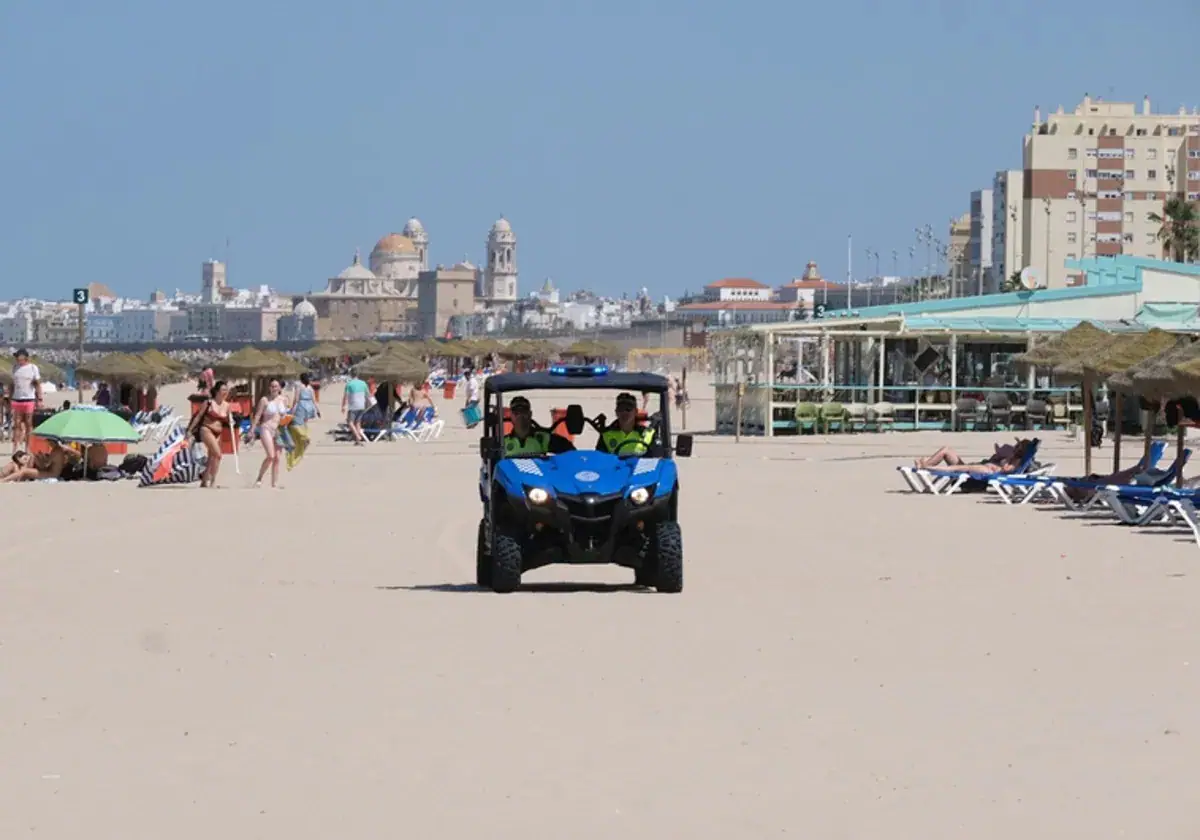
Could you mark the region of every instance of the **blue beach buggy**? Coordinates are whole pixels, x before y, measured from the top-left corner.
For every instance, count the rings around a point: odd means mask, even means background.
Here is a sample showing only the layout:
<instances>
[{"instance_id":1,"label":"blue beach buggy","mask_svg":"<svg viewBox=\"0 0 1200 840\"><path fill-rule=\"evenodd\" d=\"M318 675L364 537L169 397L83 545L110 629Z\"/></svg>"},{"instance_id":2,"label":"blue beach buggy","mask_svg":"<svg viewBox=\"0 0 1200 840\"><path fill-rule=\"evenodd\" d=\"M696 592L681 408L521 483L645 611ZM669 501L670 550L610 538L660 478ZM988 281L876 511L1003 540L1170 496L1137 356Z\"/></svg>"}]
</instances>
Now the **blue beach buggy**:
<instances>
[{"instance_id":1,"label":"blue beach buggy","mask_svg":"<svg viewBox=\"0 0 1200 840\"><path fill-rule=\"evenodd\" d=\"M611 372L604 366L556 366L545 372L495 375L486 380L483 391L484 433L480 441L481 463L479 487L483 513L477 530L477 585L500 593L518 589L523 572L555 563L576 564L614 564L633 569L637 584L677 594L683 587L682 540L678 517L679 486L675 458L691 456L692 435L678 434L672 447L667 380L655 374ZM641 443L612 453L583 448L551 454L504 457L504 399L516 392L581 389L648 394L658 399L657 411L650 415ZM571 404L549 429L553 435L560 424L576 438L590 425L600 436L607 426L604 414L588 419L579 404Z\"/></svg>"}]
</instances>

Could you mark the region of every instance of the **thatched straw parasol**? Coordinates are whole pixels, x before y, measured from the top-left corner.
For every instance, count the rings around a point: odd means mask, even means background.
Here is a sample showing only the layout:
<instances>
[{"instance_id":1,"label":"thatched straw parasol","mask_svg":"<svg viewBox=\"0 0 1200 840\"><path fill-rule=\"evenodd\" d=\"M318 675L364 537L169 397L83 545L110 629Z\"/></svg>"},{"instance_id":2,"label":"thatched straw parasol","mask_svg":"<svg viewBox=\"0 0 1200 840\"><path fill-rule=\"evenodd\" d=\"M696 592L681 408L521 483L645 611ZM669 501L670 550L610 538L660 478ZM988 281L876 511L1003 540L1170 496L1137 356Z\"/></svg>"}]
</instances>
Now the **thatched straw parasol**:
<instances>
[{"instance_id":1,"label":"thatched straw parasol","mask_svg":"<svg viewBox=\"0 0 1200 840\"><path fill-rule=\"evenodd\" d=\"M428 377L428 366L419 359L406 352L391 350L372 356L355 366L356 373L360 376L393 382L422 382Z\"/></svg>"},{"instance_id":2,"label":"thatched straw parasol","mask_svg":"<svg viewBox=\"0 0 1200 840\"><path fill-rule=\"evenodd\" d=\"M1041 367L1048 367L1070 359L1091 347L1105 341L1110 334L1088 321L1082 321L1074 327L1013 358L1017 363Z\"/></svg>"},{"instance_id":3,"label":"thatched straw parasol","mask_svg":"<svg viewBox=\"0 0 1200 840\"><path fill-rule=\"evenodd\" d=\"M281 351L273 349L260 351L267 359L276 363L276 367L265 375L271 376L294 377L306 372L309 368Z\"/></svg>"},{"instance_id":4,"label":"thatched straw parasol","mask_svg":"<svg viewBox=\"0 0 1200 840\"><path fill-rule=\"evenodd\" d=\"M332 342L322 342L306 351L303 354L306 358L323 361L327 361L339 359L348 354L345 349Z\"/></svg>"},{"instance_id":5,"label":"thatched straw parasol","mask_svg":"<svg viewBox=\"0 0 1200 840\"><path fill-rule=\"evenodd\" d=\"M605 360L616 359L625 355L621 348L616 345L603 341L591 339L583 339L573 343L559 354L564 358L596 359Z\"/></svg>"},{"instance_id":6,"label":"thatched straw parasol","mask_svg":"<svg viewBox=\"0 0 1200 840\"><path fill-rule=\"evenodd\" d=\"M1110 381L1113 386L1153 401L1160 401L1185 394L1187 386L1175 372L1174 367L1200 358L1200 343L1186 343L1173 348L1166 352L1146 360L1127 371L1125 376L1114 376Z\"/></svg>"},{"instance_id":7,"label":"thatched straw parasol","mask_svg":"<svg viewBox=\"0 0 1200 840\"><path fill-rule=\"evenodd\" d=\"M1153 403L1188 393L1187 381L1176 374L1175 368L1200 358L1200 344L1184 341L1157 355L1147 358L1123 372L1114 375L1109 378L1109 383L1115 390L1140 396L1147 402ZM1153 428L1153 416L1157 410L1147 409L1145 424L1148 450ZM1178 429L1177 450L1182 453L1184 446L1184 430L1181 424ZM1177 473L1177 483L1182 484L1182 468Z\"/></svg>"},{"instance_id":8,"label":"thatched straw parasol","mask_svg":"<svg viewBox=\"0 0 1200 840\"><path fill-rule=\"evenodd\" d=\"M1121 373L1140 363L1177 347L1181 340L1180 336L1155 328L1143 333L1121 333L1101 351L1082 358L1083 374L1093 382L1101 382ZM1123 392L1114 387L1112 395L1112 408L1111 415L1114 419L1113 454L1113 473L1120 472L1123 408ZM1145 416L1143 424L1145 435L1145 455L1148 456L1152 440L1153 416Z\"/></svg>"},{"instance_id":9,"label":"thatched straw parasol","mask_svg":"<svg viewBox=\"0 0 1200 840\"><path fill-rule=\"evenodd\" d=\"M76 376L88 379L104 380L116 384L126 384L138 386L157 384L175 375L173 371L149 363L141 357L121 352L113 352L94 360L82 362L76 369Z\"/></svg>"},{"instance_id":10,"label":"thatched straw parasol","mask_svg":"<svg viewBox=\"0 0 1200 840\"><path fill-rule=\"evenodd\" d=\"M518 339L501 348L497 353L503 357L518 360L527 360L532 359L543 360L551 358L558 352L546 342L530 339Z\"/></svg>"},{"instance_id":11,"label":"thatched straw parasol","mask_svg":"<svg viewBox=\"0 0 1200 840\"><path fill-rule=\"evenodd\" d=\"M174 372L181 378L188 372L188 365L171 357L167 354L156 348L150 348L139 354L141 359L152 365Z\"/></svg>"},{"instance_id":12,"label":"thatched straw parasol","mask_svg":"<svg viewBox=\"0 0 1200 840\"><path fill-rule=\"evenodd\" d=\"M279 367L279 361L266 356L259 350L251 346L247 346L233 353L229 356L211 366L215 375L222 378L243 379L251 379L255 377L272 375L275 369Z\"/></svg>"}]
</instances>

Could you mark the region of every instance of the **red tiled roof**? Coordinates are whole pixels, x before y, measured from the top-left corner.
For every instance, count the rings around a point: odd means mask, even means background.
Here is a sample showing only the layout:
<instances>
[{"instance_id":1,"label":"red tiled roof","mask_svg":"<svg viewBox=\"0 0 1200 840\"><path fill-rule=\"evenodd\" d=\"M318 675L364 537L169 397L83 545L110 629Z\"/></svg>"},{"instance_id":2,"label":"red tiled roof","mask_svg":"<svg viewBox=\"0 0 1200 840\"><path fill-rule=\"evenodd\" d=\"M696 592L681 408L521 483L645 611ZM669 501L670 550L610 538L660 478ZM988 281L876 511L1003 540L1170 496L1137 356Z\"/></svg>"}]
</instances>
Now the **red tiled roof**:
<instances>
[{"instance_id":1,"label":"red tiled roof","mask_svg":"<svg viewBox=\"0 0 1200 840\"><path fill-rule=\"evenodd\" d=\"M764 301L710 301L685 304L677 306L677 310L696 311L744 310L786 310L799 308L800 304L792 302Z\"/></svg>"},{"instance_id":2,"label":"red tiled roof","mask_svg":"<svg viewBox=\"0 0 1200 840\"><path fill-rule=\"evenodd\" d=\"M705 288L710 289L733 288L760 289L770 288L759 282L749 278L726 278L706 285Z\"/></svg>"}]
</instances>

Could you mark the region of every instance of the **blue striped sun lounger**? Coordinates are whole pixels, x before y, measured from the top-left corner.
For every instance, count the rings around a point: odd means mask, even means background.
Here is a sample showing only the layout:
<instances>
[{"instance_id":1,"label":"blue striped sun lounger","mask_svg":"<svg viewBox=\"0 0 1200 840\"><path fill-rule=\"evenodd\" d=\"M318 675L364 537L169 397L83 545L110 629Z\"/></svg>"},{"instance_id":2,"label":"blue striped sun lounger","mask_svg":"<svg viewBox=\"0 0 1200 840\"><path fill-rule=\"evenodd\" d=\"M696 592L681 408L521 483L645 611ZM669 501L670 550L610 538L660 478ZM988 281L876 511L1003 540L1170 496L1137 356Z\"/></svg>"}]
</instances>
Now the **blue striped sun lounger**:
<instances>
[{"instance_id":1,"label":"blue striped sun lounger","mask_svg":"<svg viewBox=\"0 0 1200 840\"><path fill-rule=\"evenodd\" d=\"M994 477L988 481L988 490L997 495L1005 504L1027 504L1038 500L1059 501L1054 485L1057 481L1065 486L1077 486L1078 481L1093 486L1099 486L1096 481L1081 477L1057 477L1048 475L1025 476L1007 475ZM1156 440L1151 446L1149 457L1143 457L1135 467L1149 472L1155 469L1163 456L1167 443Z\"/></svg>"}]
</instances>

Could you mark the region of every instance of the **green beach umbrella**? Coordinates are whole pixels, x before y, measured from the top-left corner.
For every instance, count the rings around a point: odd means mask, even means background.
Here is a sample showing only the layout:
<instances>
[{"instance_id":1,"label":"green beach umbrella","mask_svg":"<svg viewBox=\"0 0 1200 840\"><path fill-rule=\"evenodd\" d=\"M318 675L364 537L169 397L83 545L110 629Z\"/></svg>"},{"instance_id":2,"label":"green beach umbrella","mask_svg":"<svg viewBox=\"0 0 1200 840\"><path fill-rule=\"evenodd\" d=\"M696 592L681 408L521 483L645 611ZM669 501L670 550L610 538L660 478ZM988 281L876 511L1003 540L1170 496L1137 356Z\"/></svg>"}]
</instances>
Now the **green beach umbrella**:
<instances>
[{"instance_id":1,"label":"green beach umbrella","mask_svg":"<svg viewBox=\"0 0 1200 840\"><path fill-rule=\"evenodd\" d=\"M141 439L130 424L119 416L102 407L90 406L80 406L56 413L34 429L34 434L40 437L61 442L73 442L89 444L117 442L136 443Z\"/></svg>"}]
</instances>

